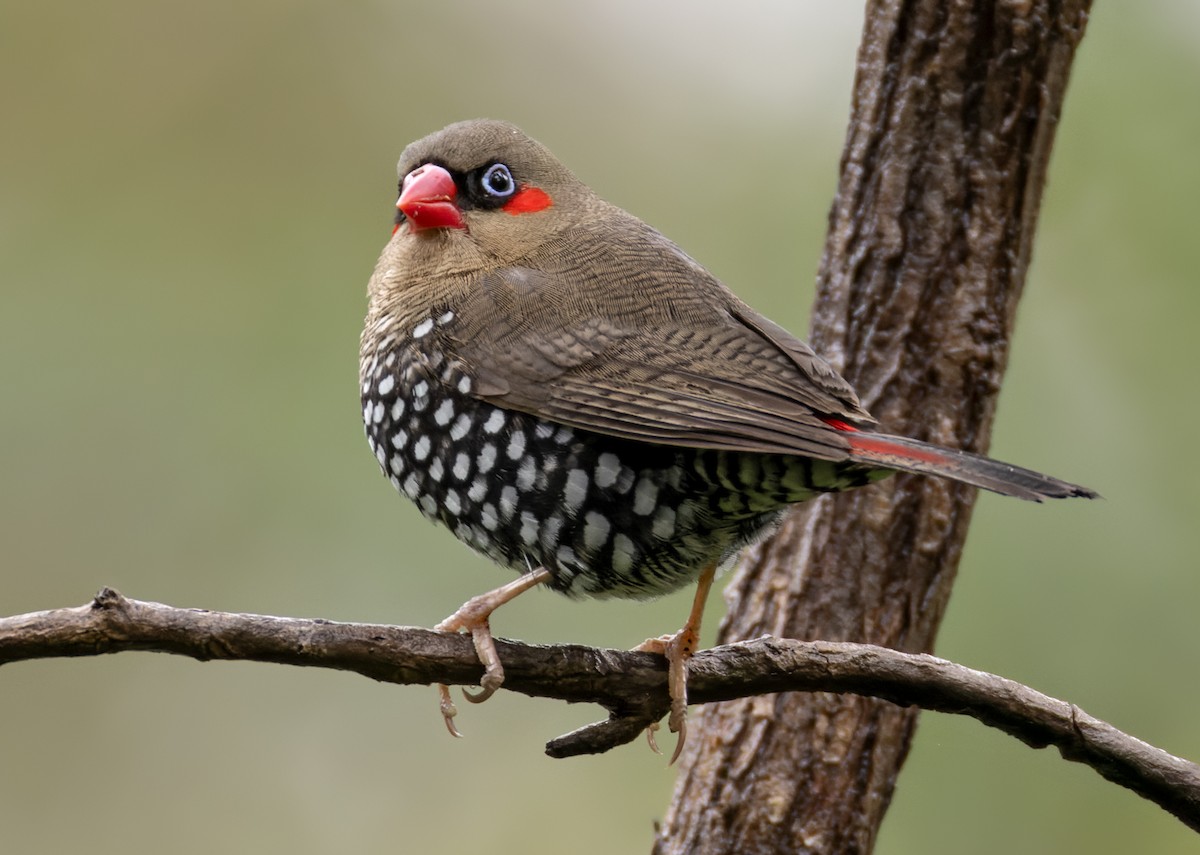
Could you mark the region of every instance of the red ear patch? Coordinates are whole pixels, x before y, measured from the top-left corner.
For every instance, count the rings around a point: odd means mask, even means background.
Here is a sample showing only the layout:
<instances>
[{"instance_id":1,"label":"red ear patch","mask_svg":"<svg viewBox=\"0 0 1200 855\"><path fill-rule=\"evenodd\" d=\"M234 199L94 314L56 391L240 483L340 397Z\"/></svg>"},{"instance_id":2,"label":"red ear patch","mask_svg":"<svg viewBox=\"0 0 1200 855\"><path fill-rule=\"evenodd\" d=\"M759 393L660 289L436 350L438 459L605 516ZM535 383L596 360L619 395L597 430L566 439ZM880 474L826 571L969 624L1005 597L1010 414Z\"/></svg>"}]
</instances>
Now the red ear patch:
<instances>
[{"instance_id":1,"label":"red ear patch","mask_svg":"<svg viewBox=\"0 0 1200 855\"><path fill-rule=\"evenodd\" d=\"M502 206L502 210L511 215L516 215L541 211L550 207L553 203L549 195L537 187L523 186L507 203Z\"/></svg>"}]
</instances>

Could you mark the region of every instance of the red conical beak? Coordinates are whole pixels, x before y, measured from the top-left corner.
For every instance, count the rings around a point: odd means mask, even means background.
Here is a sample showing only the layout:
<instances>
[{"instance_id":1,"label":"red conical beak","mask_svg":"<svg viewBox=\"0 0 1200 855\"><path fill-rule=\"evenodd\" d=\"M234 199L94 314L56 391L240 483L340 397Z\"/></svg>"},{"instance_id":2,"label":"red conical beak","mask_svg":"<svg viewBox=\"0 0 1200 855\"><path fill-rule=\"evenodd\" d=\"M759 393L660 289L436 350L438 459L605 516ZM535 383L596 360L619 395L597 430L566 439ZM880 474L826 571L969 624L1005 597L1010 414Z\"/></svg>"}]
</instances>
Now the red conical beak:
<instances>
[{"instance_id":1,"label":"red conical beak","mask_svg":"<svg viewBox=\"0 0 1200 855\"><path fill-rule=\"evenodd\" d=\"M428 229L449 228L465 229L466 225L455 202L457 192L453 179L447 170L436 165L426 164L415 169L404 178L397 207L405 216L412 232Z\"/></svg>"}]
</instances>

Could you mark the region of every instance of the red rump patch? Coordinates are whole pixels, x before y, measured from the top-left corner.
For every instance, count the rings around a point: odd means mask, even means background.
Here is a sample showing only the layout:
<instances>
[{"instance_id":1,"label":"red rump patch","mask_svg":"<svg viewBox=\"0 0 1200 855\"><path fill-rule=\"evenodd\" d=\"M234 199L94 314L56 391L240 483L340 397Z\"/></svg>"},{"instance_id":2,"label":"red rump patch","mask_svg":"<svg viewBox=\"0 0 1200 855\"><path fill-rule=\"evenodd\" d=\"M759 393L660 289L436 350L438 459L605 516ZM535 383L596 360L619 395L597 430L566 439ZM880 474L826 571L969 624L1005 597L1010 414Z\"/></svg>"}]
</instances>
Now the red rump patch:
<instances>
[{"instance_id":1,"label":"red rump patch","mask_svg":"<svg viewBox=\"0 0 1200 855\"><path fill-rule=\"evenodd\" d=\"M507 203L502 206L502 210L511 215L516 215L541 211L547 209L553 204L550 196L539 188L530 186L523 186Z\"/></svg>"},{"instance_id":2,"label":"red rump patch","mask_svg":"<svg viewBox=\"0 0 1200 855\"><path fill-rule=\"evenodd\" d=\"M857 432L858 429L842 421L832 418L826 417L822 417L823 421L838 431L849 432Z\"/></svg>"},{"instance_id":3,"label":"red rump patch","mask_svg":"<svg viewBox=\"0 0 1200 855\"><path fill-rule=\"evenodd\" d=\"M863 438L856 437L849 440L851 448L856 452L886 456L934 464L946 463L946 457L935 449L924 449L888 441L886 438L877 437Z\"/></svg>"},{"instance_id":4,"label":"red rump patch","mask_svg":"<svg viewBox=\"0 0 1200 855\"><path fill-rule=\"evenodd\" d=\"M932 447L927 450L904 443L897 443L884 436L868 434L848 438L848 443L853 451L870 456L877 460L881 457L899 458L936 464L945 462L945 456ZM824 422L836 430L849 433L861 433L859 429L843 421L829 417L820 417Z\"/></svg>"}]
</instances>

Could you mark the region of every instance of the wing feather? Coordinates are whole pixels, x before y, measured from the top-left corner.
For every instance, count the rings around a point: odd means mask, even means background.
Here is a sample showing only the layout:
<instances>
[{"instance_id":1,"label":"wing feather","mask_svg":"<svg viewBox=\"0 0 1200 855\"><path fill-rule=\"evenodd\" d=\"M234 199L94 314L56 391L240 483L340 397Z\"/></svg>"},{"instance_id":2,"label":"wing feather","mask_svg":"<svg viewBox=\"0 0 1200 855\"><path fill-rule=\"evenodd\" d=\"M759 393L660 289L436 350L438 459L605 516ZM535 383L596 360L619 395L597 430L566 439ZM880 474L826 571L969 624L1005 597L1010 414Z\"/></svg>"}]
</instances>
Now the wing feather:
<instances>
[{"instance_id":1,"label":"wing feather","mask_svg":"<svg viewBox=\"0 0 1200 855\"><path fill-rule=\"evenodd\" d=\"M851 451L843 433L829 427L822 416L867 426L873 423L846 382L801 341L749 308L680 252L677 269L659 270L648 286L625 282L619 304L605 305L605 293L587 289L572 272L511 268L491 273L472 285L460 316L470 320L450 334L449 345L456 360L474 377L473 394L491 403L583 429L639 441L703 448L805 455L828 460L845 460Z\"/></svg>"}]
</instances>

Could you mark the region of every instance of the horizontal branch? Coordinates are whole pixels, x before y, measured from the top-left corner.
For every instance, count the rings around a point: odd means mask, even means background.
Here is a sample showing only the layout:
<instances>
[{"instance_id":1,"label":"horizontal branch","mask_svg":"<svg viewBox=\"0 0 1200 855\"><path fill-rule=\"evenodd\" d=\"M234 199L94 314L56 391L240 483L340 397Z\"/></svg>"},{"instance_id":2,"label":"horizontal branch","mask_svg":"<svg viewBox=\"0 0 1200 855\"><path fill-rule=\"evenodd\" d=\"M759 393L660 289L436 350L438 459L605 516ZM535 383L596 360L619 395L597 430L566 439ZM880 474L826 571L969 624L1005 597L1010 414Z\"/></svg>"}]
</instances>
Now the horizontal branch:
<instances>
[{"instance_id":1,"label":"horizontal branch","mask_svg":"<svg viewBox=\"0 0 1200 855\"><path fill-rule=\"evenodd\" d=\"M863 644L781 640L766 637L701 651L690 661L689 700L703 703L784 691L818 691L864 695L935 711L969 715L1034 747L1056 746L1066 759L1086 764L1111 781L1144 796L1200 832L1200 766L1157 749L1068 704L1004 678L930 656L909 654ZM424 629L183 609L130 599L106 587L87 605L0 618L0 665L29 659L86 656L132 650L172 653L199 659L247 660L351 671L381 681L402 684L474 684L483 673L469 637ZM505 669L505 688L531 696L598 704L610 712L608 719L550 741L546 752L557 758L605 751L631 740L668 711L665 660L653 654L569 645L542 646L496 640Z\"/></svg>"}]
</instances>

